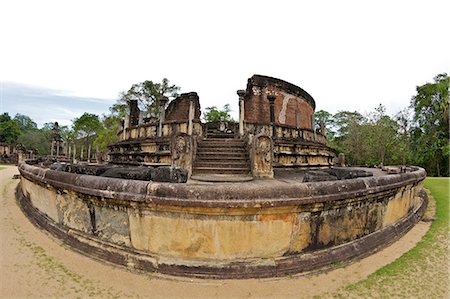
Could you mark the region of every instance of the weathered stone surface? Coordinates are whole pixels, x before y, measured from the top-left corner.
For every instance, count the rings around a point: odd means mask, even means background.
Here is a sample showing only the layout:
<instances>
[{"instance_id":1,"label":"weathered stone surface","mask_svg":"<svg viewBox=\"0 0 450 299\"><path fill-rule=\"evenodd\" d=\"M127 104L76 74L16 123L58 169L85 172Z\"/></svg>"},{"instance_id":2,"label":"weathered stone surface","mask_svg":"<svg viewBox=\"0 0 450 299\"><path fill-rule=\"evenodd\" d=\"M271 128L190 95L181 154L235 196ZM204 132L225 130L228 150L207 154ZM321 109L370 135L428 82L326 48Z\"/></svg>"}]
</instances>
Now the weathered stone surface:
<instances>
[{"instance_id":1,"label":"weathered stone surface","mask_svg":"<svg viewBox=\"0 0 450 299\"><path fill-rule=\"evenodd\" d=\"M338 179L337 176L330 174L324 171L308 171L310 172L306 172L304 177L303 182L310 182L329 181L333 181Z\"/></svg>"},{"instance_id":2,"label":"weathered stone surface","mask_svg":"<svg viewBox=\"0 0 450 299\"><path fill-rule=\"evenodd\" d=\"M121 245L130 246L131 245L130 241L129 220L127 212L125 209L112 209L108 207L95 206L96 234L102 239L117 244Z\"/></svg>"},{"instance_id":3,"label":"weathered stone surface","mask_svg":"<svg viewBox=\"0 0 450 299\"><path fill-rule=\"evenodd\" d=\"M53 164L49 166L49 169L59 171L67 171L68 165L66 163L57 162L53 163Z\"/></svg>"},{"instance_id":4,"label":"weathered stone surface","mask_svg":"<svg viewBox=\"0 0 450 299\"><path fill-rule=\"evenodd\" d=\"M169 274L211 277L267 277L302 271L364 255L390 242L412 226L422 215L426 202L419 194L425 174L421 169L395 176L368 177L355 180L284 185L272 190L267 186L244 184L194 185L158 183L98 177L62 172L20 164L22 193L33 207L26 210L37 217L40 223L84 251L95 256L123 264L124 259L119 258L140 251L147 252L140 257L144 260L151 261L148 267ZM118 256L112 253L118 249L123 254ZM85 243L80 243L80 237L85 236ZM74 239L69 239L75 234L79 236ZM46 216L39 218L39 212Z\"/></svg>"},{"instance_id":5,"label":"weathered stone surface","mask_svg":"<svg viewBox=\"0 0 450 299\"><path fill-rule=\"evenodd\" d=\"M100 165L76 164L72 164L54 163L57 165L62 165L61 169L54 169L72 173L90 175L97 176L101 175L111 167L112 166Z\"/></svg>"},{"instance_id":6,"label":"weathered stone surface","mask_svg":"<svg viewBox=\"0 0 450 299\"><path fill-rule=\"evenodd\" d=\"M361 177L369 177L374 175L371 172L363 170L351 168L341 168L335 167L335 168L323 170L326 172L337 177L339 180L350 179Z\"/></svg>"},{"instance_id":7,"label":"weathered stone surface","mask_svg":"<svg viewBox=\"0 0 450 299\"><path fill-rule=\"evenodd\" d=\"M152 176L153 169L154 171L153 167L147 167L142 166L138 167L113 167L109 168L104 172L100 175L104 177L119 178L134 180L141 180L148 181L152 180L153 174Z\"/></svg>"},{"instance_id":8,"label":"weathered stone surface","mask_svg":"<svg viewBox=\"0 0 450 299\"><path fill-rule=\"evenodd\" d=\"M187 181L188 177L188 172L186 169L178 167L157 167L159 168L154 168L151 172L151 176L153 181L158 182L185 183Z\"/></svg>"},{"instance_id":9,"label":"weathered stone surface","mask_svg":"<svg viewBox=\"0 0 450 299\"><path fill-rule=\"evenodd\" d=\"M387 171L388 174L397 174L401 173L401 169L398 167L385 167L384 170Z\"/></svg>"},{"instance_id":10,"label":"weathered stone surface","mask_svg":"<svg viewBox=\"0 0 450 299\"><path fill-rule=\"evenodd\" d=\"M254 137L252 142L251 159L251 166L252 172L254 177L269 178L273 178L273 165L272 167L273 159L273 145L272 140L269 136L260 134Z\"/></svg>"},{"instance_id":11,"label":"weathered stone surface","mask_svg":"<svg viewBox=\"0 0 450 299\"><path fill-rule=\"evenodd\" d=\"M186 169L188 173L192 173L193 155L195 147L193 138L187 134L181 133L172 138L171 147L172 165Z\"/></svg>"}]
</instances>

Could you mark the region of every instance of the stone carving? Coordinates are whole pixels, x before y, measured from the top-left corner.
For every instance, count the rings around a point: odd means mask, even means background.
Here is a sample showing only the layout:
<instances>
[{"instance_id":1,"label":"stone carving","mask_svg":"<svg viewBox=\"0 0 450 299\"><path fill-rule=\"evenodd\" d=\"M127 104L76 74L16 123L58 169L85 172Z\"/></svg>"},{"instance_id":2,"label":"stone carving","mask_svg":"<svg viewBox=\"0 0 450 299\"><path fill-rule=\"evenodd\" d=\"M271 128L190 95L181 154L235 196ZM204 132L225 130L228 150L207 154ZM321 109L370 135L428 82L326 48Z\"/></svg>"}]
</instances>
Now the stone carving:
<instances>
[{"instance_id":1,"label":"stone carving","mask_svg":"<svg viewBox=\"0 0 450 299\"><path fill-rule=\"evenodd\" d=\"M265 135L258 135L253 138L252 147L251 159L252 163L252 170L253 176L258 177L273 178L272 156L273 148L272 140L269 136Z\"/></svg>"},{"instance_id":2,"label":"stone carving","mask_svg":"<svg viewBox=\"0 0 450 299\"><path fill-rule=\"evenodd\" d=\"M185 133L180 133L172 138L171 147L172 165L187 169L190 175L192 169L193 152L192 147L192 137Z\"/></svg>"}]
</instances>

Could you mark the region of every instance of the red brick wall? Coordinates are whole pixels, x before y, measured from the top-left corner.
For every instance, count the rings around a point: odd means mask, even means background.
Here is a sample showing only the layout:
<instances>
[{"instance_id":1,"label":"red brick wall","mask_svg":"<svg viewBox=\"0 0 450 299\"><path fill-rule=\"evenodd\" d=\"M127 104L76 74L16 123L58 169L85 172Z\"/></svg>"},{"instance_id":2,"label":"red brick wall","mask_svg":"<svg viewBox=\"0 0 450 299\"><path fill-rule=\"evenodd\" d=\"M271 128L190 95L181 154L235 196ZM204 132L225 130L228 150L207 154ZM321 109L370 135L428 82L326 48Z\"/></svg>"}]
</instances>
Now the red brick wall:
<instances>
[{"instance_id":1,"label":"red brick wall","mask_svg":"<svg viewBox=\"0 0 450 299\"><path fill-rule=\"evenodd\" d=\"M247 89L247 94L244 102L245 112L245 121L260 123L270 123L270 105L266 95L269 93L273 93L277 96L274 103L275 117L276 124L285 125L302 128L312 129L311 121L314 110L310 103L306 99L299 95L294 94L279 87L270 86L262 87L249 85ZM297 124L297 112L300 116L300 120L299 127ZM284 100L286 107L284 113L282 113L283 105Z\"/></svg>"},{"instance_id":2,"label":"red brick wall","mask_svg":"<svg viewBox=\"0 0 450 299\"><path fill-rule=\"evenodd\" d=\"M170 103L166 109L165 116L165 121L189 121L189 109L191 98L194 102L194 106L195 110L194 115L194 120L199 120L201 115L200 109L199 96L194 92L182 94Z\"/></svg>"}]
</instances>

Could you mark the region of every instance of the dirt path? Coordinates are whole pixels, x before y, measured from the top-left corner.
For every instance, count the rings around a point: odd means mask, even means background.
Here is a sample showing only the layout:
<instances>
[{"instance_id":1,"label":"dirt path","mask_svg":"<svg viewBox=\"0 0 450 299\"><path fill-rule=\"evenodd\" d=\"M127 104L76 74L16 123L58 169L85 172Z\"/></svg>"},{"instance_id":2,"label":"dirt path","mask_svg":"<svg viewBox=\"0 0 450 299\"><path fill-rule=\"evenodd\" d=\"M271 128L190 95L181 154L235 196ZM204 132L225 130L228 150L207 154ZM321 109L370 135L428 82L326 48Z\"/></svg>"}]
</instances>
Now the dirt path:
<instances>
[{"instance_id":1,"label":"dirt path","mask_svg":"<svg viewBox=\"0 0 450 299\"><path fill-rule=\"evenodd\" d=\"M9 166L0 171L0 240L1 244L0 261L0 298L306 298L334 292L347 284L362 280L379 268L391 262L413 247L419 241L429 228L429 223L421 222L399 241L382 251L363 260L327 273L317 275L274 279L226 280L222 281L161 278L156 276L132 273L127 270L96 261L74 252L62 245L60 241L52 238L44 232L33 226L23 214L15 202L14 190L19 180L12 180L12 175L18 173L17 168Z\"/></svg>"}]
</instances>

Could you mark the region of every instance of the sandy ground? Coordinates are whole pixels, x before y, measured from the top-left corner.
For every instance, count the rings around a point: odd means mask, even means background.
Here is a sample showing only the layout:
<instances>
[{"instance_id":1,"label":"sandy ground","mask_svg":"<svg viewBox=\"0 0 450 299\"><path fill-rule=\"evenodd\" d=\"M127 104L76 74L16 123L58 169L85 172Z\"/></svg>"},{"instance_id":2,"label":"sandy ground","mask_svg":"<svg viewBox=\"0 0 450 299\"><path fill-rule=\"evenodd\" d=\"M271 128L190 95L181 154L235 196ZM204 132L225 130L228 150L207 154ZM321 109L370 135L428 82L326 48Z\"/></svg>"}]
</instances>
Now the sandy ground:
<instances>
[{"instance_id":1,"label":"sandy ground","mask_svg":"<svg viewBox=\"0 0 450 299\"><path fill-rule=\"evenodd\" d=\"M8 166L0 172L0 239L1 244L0 261L0 298L306 298L334 292L346 285L364 279L376 270L394 260L413 247L427 231L431 224L421 222L397 242L376 254L347 266L326 273L306 276L292 276L275 279L225 280L202 280L176 279L145 274L132 273L124 269L94 260L70 250L59 241L33 226L23 214L15 202L14 190L19 181L12 179L13 175L19 173L15 167Z\"/></svg>"}]
</instances>

